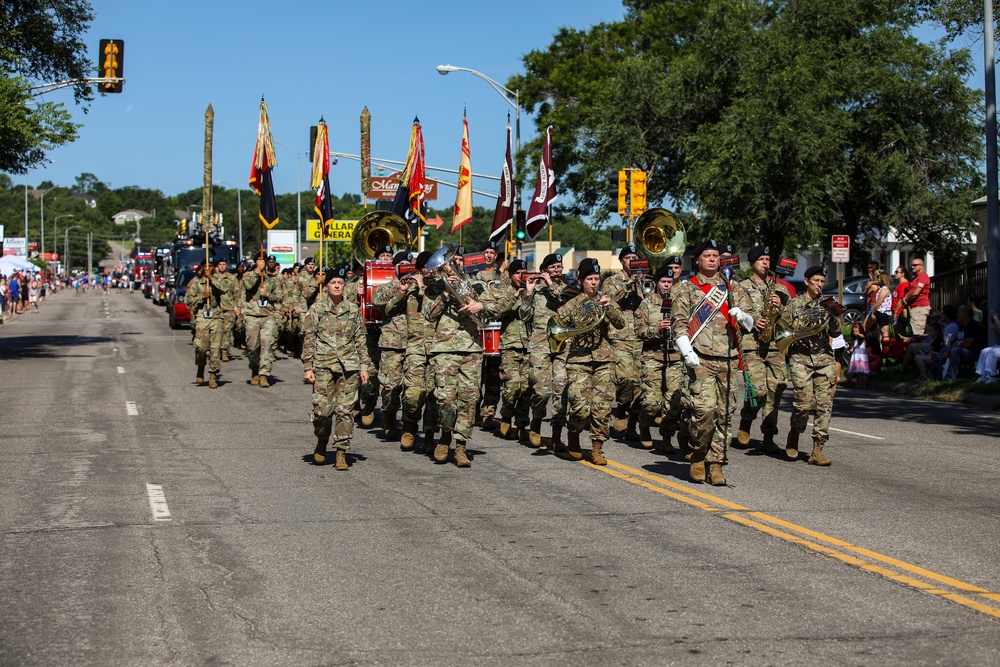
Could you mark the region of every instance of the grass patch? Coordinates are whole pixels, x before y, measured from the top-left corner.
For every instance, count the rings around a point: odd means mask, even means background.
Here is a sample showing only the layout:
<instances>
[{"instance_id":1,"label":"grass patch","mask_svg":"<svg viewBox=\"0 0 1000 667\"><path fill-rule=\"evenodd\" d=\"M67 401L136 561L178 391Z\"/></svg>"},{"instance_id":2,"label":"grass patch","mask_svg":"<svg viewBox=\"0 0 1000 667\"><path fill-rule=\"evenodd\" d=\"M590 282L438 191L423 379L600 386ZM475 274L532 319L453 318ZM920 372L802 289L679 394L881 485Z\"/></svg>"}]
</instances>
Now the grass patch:
<instances>
[{"instance_id":1,"label":"grass patch","mask_svg":"<svg viewBox=\"0 0 1000 667\"><path fill-rule=\"evenodd\" d=\"M985 384L976 382L977 376L965 365L961 370L959 377L954 380L932 380L917 382L919 374L916 369L911 369L904 373L896 366L883 367L881 372L872 376L869 380L869 385L873 388L904 395L927 398L949 402L968 402L973 396L995 397L1000 401L1000 383Z\"/></svg>"}]
</instances>

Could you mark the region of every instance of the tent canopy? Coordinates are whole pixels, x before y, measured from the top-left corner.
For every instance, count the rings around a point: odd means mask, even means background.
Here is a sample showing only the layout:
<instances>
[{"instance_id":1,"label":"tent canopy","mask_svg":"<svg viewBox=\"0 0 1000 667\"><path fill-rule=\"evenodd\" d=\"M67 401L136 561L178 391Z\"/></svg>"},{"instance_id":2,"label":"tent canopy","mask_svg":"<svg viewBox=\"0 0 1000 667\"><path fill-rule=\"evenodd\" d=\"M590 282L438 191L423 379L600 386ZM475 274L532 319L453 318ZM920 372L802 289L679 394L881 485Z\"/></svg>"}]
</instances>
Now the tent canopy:
<instances>
[{"instance_id":1,"label":"tent canopy","mask_svg":"<svg viewBox=\"0 0 1000 667\"><path fill-rule=\"evenodd\" d=\"M7 255L0 258L0 274L8 276L19 271L39 272L41 270L38 267L25 259L15 255Z\"/></svg>"}]
</instances>

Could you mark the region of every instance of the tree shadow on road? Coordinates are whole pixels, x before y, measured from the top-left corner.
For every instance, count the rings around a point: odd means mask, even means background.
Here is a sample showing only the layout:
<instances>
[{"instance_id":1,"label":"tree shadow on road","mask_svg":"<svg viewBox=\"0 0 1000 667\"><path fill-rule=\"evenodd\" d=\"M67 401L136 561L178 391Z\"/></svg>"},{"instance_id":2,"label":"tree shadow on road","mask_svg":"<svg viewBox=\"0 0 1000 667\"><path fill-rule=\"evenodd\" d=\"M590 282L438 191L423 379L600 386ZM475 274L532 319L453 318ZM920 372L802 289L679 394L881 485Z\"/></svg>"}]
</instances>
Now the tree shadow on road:
<instances>
[{"instance_id":1,"label":"tree shadow on road","mask_svg":"<svg viewBox=\"0 0 1000 667\"><path fill-rule=\"evenodd\" d=\"M54 335L39 335L35 336L18 336L7 338L0 338L0 359L10 360L19 359L61 358L76 357L97 357L97 354L72 354L67 351L96 344L113 342L113 338L100 336Z\"/></svg>"}]
</instances>

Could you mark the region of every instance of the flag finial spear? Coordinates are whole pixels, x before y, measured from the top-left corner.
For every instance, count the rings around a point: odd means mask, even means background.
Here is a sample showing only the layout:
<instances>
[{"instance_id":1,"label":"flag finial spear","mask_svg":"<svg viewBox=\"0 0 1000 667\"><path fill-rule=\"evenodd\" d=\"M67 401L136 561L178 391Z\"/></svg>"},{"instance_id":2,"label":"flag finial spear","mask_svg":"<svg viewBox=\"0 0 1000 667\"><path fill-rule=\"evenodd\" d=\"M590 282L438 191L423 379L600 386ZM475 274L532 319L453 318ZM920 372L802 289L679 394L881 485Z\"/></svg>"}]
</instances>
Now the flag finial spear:
<instances>
[{"instance_id":1,"label":"flag finial spear","mask_svg":"<svg viewBox=\"0 0 1000 667\"><path fill-rule=\"evenodd\" d=\"M416 125L420 124L419 118L416 115L413 122Z\"/></svg>"}]
</instances>

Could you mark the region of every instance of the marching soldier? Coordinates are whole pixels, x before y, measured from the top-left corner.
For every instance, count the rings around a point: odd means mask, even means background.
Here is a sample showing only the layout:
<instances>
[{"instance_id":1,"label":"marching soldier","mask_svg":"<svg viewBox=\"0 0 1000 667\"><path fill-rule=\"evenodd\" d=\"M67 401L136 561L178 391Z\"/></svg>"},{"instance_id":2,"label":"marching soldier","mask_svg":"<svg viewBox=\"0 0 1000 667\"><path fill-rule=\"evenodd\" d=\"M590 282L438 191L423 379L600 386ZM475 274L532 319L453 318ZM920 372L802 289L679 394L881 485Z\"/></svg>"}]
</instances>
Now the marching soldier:
<instances>
[{"instance_id":1,"label":"marching soldier","mask_svg":"<svg viewBox=\"0 0 1000 667\"><path fill-rule=\"evenodd\" d=\"M781 397L787 385L786 359L778 350L773 339L774 326L790 296L784 286L770 272L770 246L756 246L749 251L748 258L752 268L752 274L740 283L752 303L752 312L761 314L749 335L743 337L743 358L756 392L757 406L744 400L737 439L742 446L750 443L750 429L759 412L763 412L762 431L764 436L761 448L765 453L776 454L782 452L775 442Z\"/></svg>"},{"instance_id":2,"label":"marching soldier","mask_svg":"<svg viewBox=\"0 0 1000 667\"><path fill-rule=\"evenodd\" d=\"M493 430L496 426L495 414L497 404L501 398L501 357L494 355L484 355L483 364L481 396L477 412L481 428L488 431ZM476 279L484 282L489 286L494 284L503 285L509 284L509 277L504 270L504 265L498 266L497 241L487 241L482 247L487 266L475 274Z\"/></svg>"},{"instance_id":3,"label":"marching soldier","mask_svg":"<svg viewBox=\"0 0 1000 667\"><path fill-rule=\"evenodd\" d=\"M216 260L212 279L213 285L217 285L222 291L220 299L219 314L222 321L221 328L221 361L226 362L230 360L230 349L233 342L235 323L240 314L240 310L238 306L240 289L235 275L228 273L228 264L226 260L221 258Z\"/></svg>"},{"instance_id":4,"label":"marching soldier","mask_svg":"<svg viewBox=\"0 0 1000 667\"><path fill-rule=\"evenodd\" d=\"M707 480L714 485L726 485L721 466L725 463L731 418L736 406L735 396L737 363L736 326L748 332L753 326L753 316L746 312L751 306L748 298L741 288L730 296L724 276L720 275L720 246L712 239L694 247L696 275L672 288L672 327L676 345L688 370L691 406L690 435L692 445L690 475L693 482L705 482L708 462ZM730 299L735 307L729 308Z\"/></svg>"},{"instance_id":5,"label":"marching soldier","mask_svg":"<svg viewBox=\"0 0 1000 667\"><path fill-rule=\"evenodd\" d=\"M403 391L402 398L403 432L401 439L401 449L405 451L413 449L419 421L423 418L423 452L431 457L434 447L434 435L438 423L437 406L433 393L435 383L432 366L429 362L431 347L434 341L435 325L424 317L422 311L426 295L426 286L433 278L433 274L424 267L432 254L429 250L418 254L414 263L418 271L414 274L414 282L407 286L406 293L395 293L386 308L398 309L397 301L402 301L405 314L406 332L406 344L403 369Z\"/></svg>"},{"instance_id":6,"label":"marching soldier","mask_svg":"<svg viewBox=\"0 0 1000 667\"><path fill-rule=\"evenodd\" d=\"M346 273L343 269L328 271L325 280L325 297L318 299L309 311L302 355L305 380L313 385L311 418L317 440L314 452L314 462L320 464L325 462L328 445L332 434L335 450L335 468L342 471L349 468L346 456L353 431L352 409L358 394L360 384L365 382L372 371L365 340L365 328L357 305L345 299Z\"/></svg>"},{"instance_id":7,"label":"marching soldier","mask_svg":"<svg viewBox=\"0 0 1000 667\"><path fill-rule=\"evenodd\" d=\"M528 341L528 328L521 316L522 297L525 293L524 275L528 264L523 260L517 259L510 262L507 270L511 281L497 289L502 293L500 300L507 306L501 315L500 366L500 376L502 383L500 394L502 399L499 431L501 436L507 437L510 432L512 418L517 431L528 431L530 424L530 403L528 393L529 366L527 353Z\"/></svg>"},{"instance_id":8,"label":"marching soldier","mask_svg":"<svg viewBox=\"0 0 1000 667\"><path fill-rule=\"evenodd\" d=\"M586 257L578 267L578 277L583 292L570 300L560 311L560 318L570 328L593 328L575 336L570 340L566 359L568 406L568 453L573 460L581 460L580 434L590 421L591 462L597 465L608 465L603 453L603 444L608 440L611 405L615 391L614 375L615 353L608 331L611 326L620 329L627 323L618 304L607 294L600 294L601 268L596 260Z\"/></svg>"},{"instance_id":9,"label":"marching soldier","mask_svg":"<svg viewBox=\"0 0 1000 667\"><path fill-rule=\"evenodd\" d=\"M377 371L381 366L381 351L379 343L381 333L379 324L367 325L367 342L369 354L376 372L371 374L368 380L362 384L360 391L361 413L361 422L363 426L371 426L374 421L374 411L379 395L379 381ZM387 245L377 249L374 260L382 262L392 262L394 255L392 247ZM357 296L360 298L364 291L364 280L357 280ZM355 272L363 271L363 267L355 267Z\"/></svg>"},{"instance_id":10,"label":"marching soldier","mask_svg":"<svg viewBox=\"0 0 1000 667\"><path fill-rule=\"evenodd\" d=\"M627 245L619 253L619 260L622 266L622 271L613 275L606 281L605 288L610 297L620 305L626 323L623 328L609 330L609 336L613 345L615 355L616 407L614 427L626 440L639 440L635 429L640 410L639 400L640 392L642 344L636 334L634 315L642 300L637 288L639 275L629 274L632 262L640 259L635 245Z\"/></svg>"},{"instance_id":11,"label":"marching soldier","mask_svg":"<svg viewBox=\"0 0 1000 667\"><path fill-rule=\"evenodd\" d=\"M293 352L295 357L300 357L304 338L305 326L308 310L314 303L320 293L320 289L323 285L324 276L317 271L314 258L310 257L305 260L302 269L295 280L294 289L296 301L292 311L297 317L296 334L293 340Z\"/></svg>"},{"instance_id":12,"label":"marching soldier","mask_svg":"<svg viewBox=\"0 0 1000 667\"><path fill-rule=\"evenodd\" d=\"M207 360L209 371L209 387L213 389L218 387L217 376L220 371L220 366L222 335L222 319L219 312L219 308L222 291L212 280L213 271L211 264L199 269L195 277L186 285L185 304L191 312L191 322L194 333L195 358L197 369L196 381L200 386L204 381L204 372Z\"/></svg>"},{"instance_id":13,"label":"marching soldier","mask_svg":"<svg viewBox=\"0 0 1000 667\"><path fill-rule=\"evenodd\" d=\"M272 255L265 260L262 254L257 258L254 270L246 273L242 284L245 306L243 310L246 324L248 355L248 362L251 373L250 384L255 386L268 387L278 334L276 317L283 299L281 280L277 270L276 258Z\"/></svg>"},{"instance_id":14,"label":"marching soldier","mask_svg":"<svg viewBox=\"0 0 1000 667\"><path fill-rule=\"evenodd\" d=\"M786 446L786 456L794 461L798 456L798 436L806 430L810 413L814 414L812 435L813 449L807 463L819 466L830 466L831 460L822 453L829 436L829 425L837 379L836 365L831 346L831 338L839 335L839 318L831 314L823 303L822 291L826 281L825 270L820 266L814 266L805 271L806 291L789 302L785 318L796 331L813 331L810 335L799 338L791 345L789 359L793 389L793 410ZM825 326L820 326L825 318Z\"/></svg>"},{"instance_id":15,"label":"marching soldier","mask_svg":"<svg viewBox=\"0 0 1000 667\"><path fill-rule=\"evenodd\" d=\"M529 365L529 387L531 391L531 419L528 433L519 432L520 443L538 447L542 445L540 430L542 421L545 416L549 399L553 397L552 442L555 447L561 443L561 433L566 422L565 399L566 375L565 356L551 352L548 340L547 325L550 318L556 314L564 302L563 293L566 288L562 275L563 267L561 255L551 254L544 258L540 266L541 277L527 280L521 307L521 317L530 326L528 347Z\"/></svg>"},{"instance_id":16,"label":"marching soldier","mask_svg":"<svg viewBox=\"0 0 1000 667\"><path fill-rule=\"evenodd\" d=\"M245 295L242 287L242 283L245 273L253 266L241 262L237 267L235 277L235 286L236 294L233 311L235 315L233 330L233 345L239 349L246 349L246 332L244 311L245 309Z\"/></svg>"},{"instance_id":17,"label":"marching soldier","mask_svg":"<svg viewBox=\"0 0 1000 667\"><path fill-rule=\"evenodd\" d=\"M398 276L376 288L372 304L381 311L383 315L379 345L381 359L378 366L378 379L381 386L382 422L385 435L392 440L400 437L397 425L397 415L399 410L403 385L403 366L407 339L406 304L405 298L393 299L394 295L406 296L413 281L413 276L408 276L404 281L399 278L400 267L413 265L413 253L402 251L394 256L392 262L396 269Z\"/></svg>"}]
</instances>

